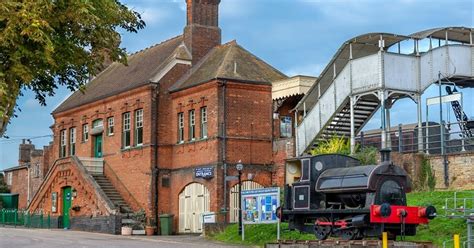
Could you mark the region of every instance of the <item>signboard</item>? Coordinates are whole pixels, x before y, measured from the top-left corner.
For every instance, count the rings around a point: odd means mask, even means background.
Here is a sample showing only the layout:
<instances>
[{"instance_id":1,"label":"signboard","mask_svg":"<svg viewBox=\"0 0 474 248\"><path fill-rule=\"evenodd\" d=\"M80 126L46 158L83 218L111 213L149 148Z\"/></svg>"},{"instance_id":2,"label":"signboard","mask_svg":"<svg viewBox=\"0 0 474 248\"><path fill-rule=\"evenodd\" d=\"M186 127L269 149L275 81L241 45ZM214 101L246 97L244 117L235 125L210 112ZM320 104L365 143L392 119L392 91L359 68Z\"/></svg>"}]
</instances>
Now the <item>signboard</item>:
<instances>
[{"instance_id":1,"label":"signboard","mask_svg":"<svg viewBox=\"0 0 474 248\"><path fill-rule=\"evenodd\" d=\"M456 101L461 101L462 99L462 94L460 93L454 93L450 95L445 95L441 97L441 101L442 103L446 103ZM440 102L440 98L439 96L437 97L426 98L426 104L428 105L432 105L439 104Z\"/></svg>"},{"instance_id":2,"label":"signboard","mask_svg":"<svg viewBox=\"0 0 474 248\"><path fill-rule=\"evenodd\" d=\"M215 177L214 176L214 167L201 167L199 168L195 168L194 173L195 178L203 178L207 179Z\"/></svg>"},{"instance_id":3,"label":"signboard","mask_svg":"<svg viewBox=\"0 0 474 248\"><path fill-rule=\"evenodd\" d=\"M215 213L213 212L205 212L207 213L203 213L203 223L216 223Z\"/></svg>"},{"instance_id":4,"label":"signboard","mask_svg":"<svg viewBox=\"0 0 474 248\"><path fill-rule=\"evenodd\" d=\"M242 191L242 211L243 209L242 218L244 224L250 224L273 223L278 223L279 219L277 218L277 214L276 210L280 205L280 188L276 187L277 188L268 188L249 190Z\"/></svg>"}]
</instances>

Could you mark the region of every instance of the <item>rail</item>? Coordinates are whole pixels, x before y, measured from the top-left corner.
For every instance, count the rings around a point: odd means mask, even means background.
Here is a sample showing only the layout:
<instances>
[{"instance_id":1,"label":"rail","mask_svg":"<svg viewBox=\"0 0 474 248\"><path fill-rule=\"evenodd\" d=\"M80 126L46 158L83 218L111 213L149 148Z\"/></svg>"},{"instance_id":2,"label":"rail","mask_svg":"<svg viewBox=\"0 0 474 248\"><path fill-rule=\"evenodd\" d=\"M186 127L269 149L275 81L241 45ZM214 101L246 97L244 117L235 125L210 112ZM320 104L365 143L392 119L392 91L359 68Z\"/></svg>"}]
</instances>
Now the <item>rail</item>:
<instances>
[{"instance_id":1,"label":"rail","mask_svg":"<svg viewBox=\"0 0 474 248\"><path fill-rule=\"evenodd\" d=\"M108 172L106 176L109 177L109 176L113 176L113 180L111 180L111 182L115 187L118 186L114 184L114 182L118 183L119 188L122 188L127 194L130 200L131 199L132 199L135 209L139 209L141 205L139 203L134 196L128 189L125 185L120 179L119 177L111 167L104 160L103 166L104 164L104 169ZM118 187L117 190L119 190ZM132 206L131 206L132 208L134 207Z\"/></svg>"},{"instance_id":2,"label":"rail","mask_svg":"<svg viewBox=\"0 0 474 248\"><path fill-rule=\"evenodd\" d=\"M5 226L10 226L32 228L46 228L51 229L51 217L49 213L45 216L42 212L36 213L31 213L25 210L9 209L0 209L0 225Z\"/></svg>"},{"instance_id":3,"label":"rail","mask_svg":"<svg viewBox=\"0 0 474 248\"><path fill-rule=\"evenodd\" d=\"M78 158L89 173L94 174L103 174L104 172L104 162L103 158L82 157L81 157L78 157Z\"/></svg>"},{"instance_id":4,"label":"rail","mask_svg":"<svg viewBox=\"0 0 474 248\"><path fill-rule=\"evenodd\" d=\"M289 248L324 247L382 247L382 240L281 240L276 243L270 243L265 245L266 248ZM389 241L388 245L389 247L420 248L430 248L435 246L430 242L421 242L417 241L409 242L405 241L401 242L393 241Z\"/></svg>"},{"instance_id":5,"label":"rail","mask_svg":"<svg viewBox=\"0 0 474 248\"><path fill-rule=\"evenodd\" d=\"M409 153L422 152L435 155L469 152L474 151L474 138L457 128L460 124L464 124L467 122L453 122L455 123L432 124L424 125L420 128L418 127L404 128L401 124L387 132L387 148L391 148L392 151L403 153ZM356 137L356 141L361 148L369 146L380 148L382 147L381 130L376 131L362 132ZM422 138L418 139L419 132L422 134Z\"/></svg>"}]
</instances>

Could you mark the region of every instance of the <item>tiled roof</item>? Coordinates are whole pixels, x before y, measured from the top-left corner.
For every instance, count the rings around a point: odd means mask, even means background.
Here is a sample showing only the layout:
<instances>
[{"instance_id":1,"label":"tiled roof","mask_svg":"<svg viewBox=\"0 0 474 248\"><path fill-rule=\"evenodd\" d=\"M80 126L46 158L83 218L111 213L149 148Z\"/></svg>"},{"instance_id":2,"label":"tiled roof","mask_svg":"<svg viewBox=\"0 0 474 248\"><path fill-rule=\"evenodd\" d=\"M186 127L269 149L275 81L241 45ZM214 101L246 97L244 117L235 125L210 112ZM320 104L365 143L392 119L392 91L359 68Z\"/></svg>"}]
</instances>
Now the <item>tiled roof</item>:
<instances>
[{"instance_id":1,"label":"tiled roof","mask_svg":"<svg viewBox=\"0 0 474 248\"><path fill-rule=\"evenodd\" d=\"M213 79L226 79L258 84L270 84L275 81L287 78L287 76L282 73L240 46L235 40L225 44L214 48L194 67L169 89L171 91L177 91L195 86L209 81Z\"/></svg>"},{"instance_id":2,"label":"tiled roof","mask_svg":"<svg viewBox=\"0 0 474 248\"><path fill-rule=\"evenodd\" d=\"M84 92L77 90L54 110L53 113L57 113L61 112L114 95L142 86L150 83L150 79L162 69L170 58L171 55L175 54L176 58L182 58L187 56L184 50L180 46L183 41L183 36L178 36L133 54L128 57L128 65L124 65L120 63L116 62L112 64L99 74L87 84Z\"/></svg>"}]
</instances>

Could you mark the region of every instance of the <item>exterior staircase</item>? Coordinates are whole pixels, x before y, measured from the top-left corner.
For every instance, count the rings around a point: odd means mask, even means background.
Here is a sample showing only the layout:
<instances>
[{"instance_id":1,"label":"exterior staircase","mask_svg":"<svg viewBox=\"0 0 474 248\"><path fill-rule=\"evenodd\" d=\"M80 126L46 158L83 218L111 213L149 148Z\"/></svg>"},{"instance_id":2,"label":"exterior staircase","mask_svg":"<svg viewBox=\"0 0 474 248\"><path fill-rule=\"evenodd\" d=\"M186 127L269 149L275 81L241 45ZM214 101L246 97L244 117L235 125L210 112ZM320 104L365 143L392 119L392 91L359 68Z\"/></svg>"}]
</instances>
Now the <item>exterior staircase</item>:
<instances>
[{"instance_id":1,"label":"exterior staircase","mask_svg":"<svg viewBox=\"0 0 474 248\"><path fill-rule=\"evenodd\" d=\"M120 194L106 176L102 174L93 174L93 177L98 184L106 195L112 202L122 215L127 216L133 212L131 208L122 197Z\"/></svg>"}]
</instances>

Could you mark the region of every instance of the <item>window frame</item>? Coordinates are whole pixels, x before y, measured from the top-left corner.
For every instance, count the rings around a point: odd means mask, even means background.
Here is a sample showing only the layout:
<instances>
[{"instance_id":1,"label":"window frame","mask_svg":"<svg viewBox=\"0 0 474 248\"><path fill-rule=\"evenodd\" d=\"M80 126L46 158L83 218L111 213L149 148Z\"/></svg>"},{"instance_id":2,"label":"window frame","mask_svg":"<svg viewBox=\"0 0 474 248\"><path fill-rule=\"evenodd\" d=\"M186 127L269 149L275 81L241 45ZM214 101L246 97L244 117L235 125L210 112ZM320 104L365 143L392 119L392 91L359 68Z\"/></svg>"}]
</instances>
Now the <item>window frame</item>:
<instances>
[{"instance_id":1,"label":"window frame","mask_svg":"<svg viewBox=\"0 0 474 248\"><path fill-rule=\"evenodd\" d=\"M177 116L178 136L177 135L178 140L178 144L180 144L184 143L184 112L179 112Z\"/></svg>"},{"instance_id":2,"label":"window frame","mask_svg":"<svg viewBox=\"0 0 474 248\"><path fill-rule=\"evenodd\" d=\"M76 143L76 127L71 127L69 130L69 155L75 155L76 153L75 145Z\"/></svg>"},{"instance_id":3,"label":"window frame","mask_svg":"<svg viewBox=\"0 0 474 248\"><path fill-rule=\"evenodd\" d=\"M113 116L107 118L107 135L109 136L113 136L114 134L115 121Z\"/></svg>"},{"instance_id":4,"label":"window frame","mask_svg":"<svg viewBox=\"0 0 474 248\"><path fill-rule=\"evenodd\" d=\"M88 123L84 124L82 126L82 142L85 142L89 140L89 128Z\"/></svg>"},{"instance_id":5,"label":"window frame","mask_svg":"<svg viewBox=\"0 0 474 248\"><path fill-rule=\"evenodd\" d=\"M135 119L134 128L134 140L135 146L142 146L143 144L143 127L144 123L143 116L143 109L137 109L134 114L135 116L134 121Z\"/></svg>"},{"instance_id":6,"label":"window frame","mask_svg":"<svg viewBox=\"0 0 474 248\"><path fill-rule=\"evenodd\" d=\"M205 139L208 138L208 119L207 110L207 106L205 106L200 108L200 137L201 139Z\"/></svg>"},{"instance_id":7,"label":"window frame","mask_svg":"<svg viewBox=\"0 0 474 248\"><path fill-rule=\"evenodd\" d=\"M130 134L131 128L131 113L129 112L124 112L122 115L122 147L123 149L127 149L131 147L131 132ZM128 140L128 144L127 146L127 142Z\"/></svg>"},{"instance_id":8,"label":"window frame","mask_svg":"<svg viewBox=\"0 0 474 248\"><path fill-rule=\"evenodd\" d=\"M195 141L196 139L196 132L195 123L196 125L195 119L196 121L195 115L195 111L196 110L192 109L188 111L188 137L189 141Z\"/></svg>"},{"instance_id":9,"label":"window frame","mask_svg":"<svg viewBox=\"0 0 474 248\"><path fill-rule=\"evenodd\" d=\"M66 129L61 129L60 132L59 138L60 140L59 145L60 143L59 150L59 157L62 158L66 157L67 149L67 142L66 133Z\"/></svg>"}]
</instances>

